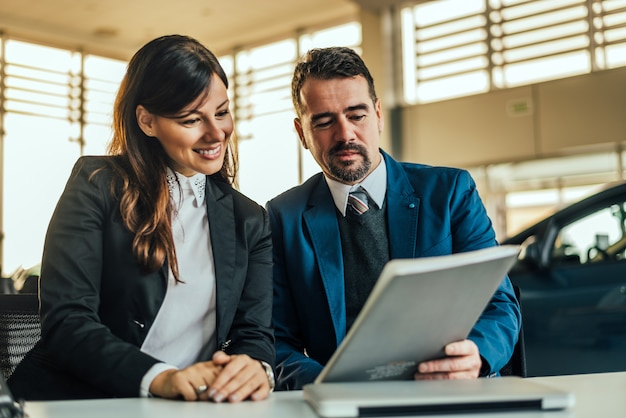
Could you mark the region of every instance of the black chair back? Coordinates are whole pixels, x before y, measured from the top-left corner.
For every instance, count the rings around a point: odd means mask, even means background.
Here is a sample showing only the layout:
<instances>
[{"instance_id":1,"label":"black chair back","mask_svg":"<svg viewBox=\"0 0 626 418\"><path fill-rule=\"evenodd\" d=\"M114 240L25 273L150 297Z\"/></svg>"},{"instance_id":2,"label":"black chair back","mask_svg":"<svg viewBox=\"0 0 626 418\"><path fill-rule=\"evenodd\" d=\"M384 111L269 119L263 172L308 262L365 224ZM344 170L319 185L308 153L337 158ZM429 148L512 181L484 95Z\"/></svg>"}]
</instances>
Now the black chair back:
<instances>
[{"instance_id":1,"label":"black chair back","mask_svg":"<svg viewBox=\"0 0 626 418\"><path fill-rule=\"evenodd\" d=\"M37 294L0 294L0 369L5 378L9 378L19 363L41 337L41 330L39 312L39 303Z\"/></svg>"}]
</instances>

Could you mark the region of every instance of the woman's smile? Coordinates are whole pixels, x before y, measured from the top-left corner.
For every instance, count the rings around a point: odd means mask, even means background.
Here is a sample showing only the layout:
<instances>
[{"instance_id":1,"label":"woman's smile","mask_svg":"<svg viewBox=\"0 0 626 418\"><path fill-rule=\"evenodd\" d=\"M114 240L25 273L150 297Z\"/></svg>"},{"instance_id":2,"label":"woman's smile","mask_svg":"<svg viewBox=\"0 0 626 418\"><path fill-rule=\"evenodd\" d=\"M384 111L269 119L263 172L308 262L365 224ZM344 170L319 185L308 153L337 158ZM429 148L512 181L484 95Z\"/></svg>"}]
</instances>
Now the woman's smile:
<instances>
[{"instance_id":1,"label":"woman's smile","mask_svg":"<svg viewBox=\"0 0 626 418\"><path fill-rule=\"evenodd\" d=\"M215 159L220 158L221 153L222 149L222 143L218 143L213 146L206 148L201 148L193 149L193 151L200 155L202 158L211 160Z\"/></svg>"}]
</instances>

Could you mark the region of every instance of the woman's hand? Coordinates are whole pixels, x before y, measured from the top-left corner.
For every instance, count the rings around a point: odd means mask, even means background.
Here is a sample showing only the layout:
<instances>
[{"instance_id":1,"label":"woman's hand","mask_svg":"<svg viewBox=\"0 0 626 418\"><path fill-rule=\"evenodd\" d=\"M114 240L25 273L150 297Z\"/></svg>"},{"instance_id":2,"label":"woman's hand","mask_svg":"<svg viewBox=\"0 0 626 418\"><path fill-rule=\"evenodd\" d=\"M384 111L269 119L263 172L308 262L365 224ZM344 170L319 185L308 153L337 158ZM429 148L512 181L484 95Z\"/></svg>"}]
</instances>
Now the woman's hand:
<instances>
[{"instance_id":1,"label":"woman's hand","mask_svg":"<svg viewBox=\"0 0 626 418\"><path fill-rule=\"evenodd\" d=\"M267 375L264 368L259 361L251 358L247 355L228 355L221 351L217 351L213 356L213 364L221 368L217 377L210 386L208 394L209 398L216 402L220 402L226 400L230 402L238 402L248 398L256 401L266 399L270 392L270 387Z\"/></svg>"},{"instance_id":2,"label":"woman's hand","mask_svg":"<svg viewBox=\"0 0 626 418\"><path fill-rule=\"evenodd\" d=\"M254 400L266 399L270 392L269 382L264 369L260 362L251 358L247 355L228 355L222 351L218 351L213 356L212 361L198 363L181 370L168 370L157 375L150 386L150 393L156 396L171 399L182 398L187 401L205 400L237 402L250 398Z\"/></svg>"},{"instance_id":3,"label":"woman's hand","mask_svg":"<svg viewBox=\"0 0 626 418\"><path fill-rule=\"evenodd\" d=\"M203 391L198 389L207 388L214 382L222 367L214 364L212 361L198 363L181 370L166 370L155 377L150 386L149 390L151 394L164 398L175 399L181 397L188 401L198 400L203 398L208 399L206 394L207 389Z\"/></svg>"}]
</instances>

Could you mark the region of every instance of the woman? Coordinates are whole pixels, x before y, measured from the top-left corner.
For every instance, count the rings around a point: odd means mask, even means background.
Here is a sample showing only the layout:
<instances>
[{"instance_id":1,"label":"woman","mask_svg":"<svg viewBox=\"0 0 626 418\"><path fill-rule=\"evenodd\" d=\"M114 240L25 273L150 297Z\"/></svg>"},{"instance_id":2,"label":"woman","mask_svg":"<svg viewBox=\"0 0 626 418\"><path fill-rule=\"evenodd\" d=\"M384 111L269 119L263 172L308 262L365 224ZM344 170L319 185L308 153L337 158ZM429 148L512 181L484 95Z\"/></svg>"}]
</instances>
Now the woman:
<instances>
[{"instance_id":1,"label":"woman","mask_svg":"<svg viewBox=\"0 0 626 418\"><path fill-rule=\"evenodd\" d=\"M236 168L230 139L234 129L227 93L228 81L216 57L196 40L180 35L159 37L142 47L131 60L117 96L114 111L114 136L107 157L81 157L75 166L51 220L45 242L40 282L42 338L10 377L9 386L16 397L29 400L148 396L236 402L244 399L263 400L273 388L273 331L271 327L272 282L271 239L265 210L232 188Z\"/></svg>"}]
</instances>

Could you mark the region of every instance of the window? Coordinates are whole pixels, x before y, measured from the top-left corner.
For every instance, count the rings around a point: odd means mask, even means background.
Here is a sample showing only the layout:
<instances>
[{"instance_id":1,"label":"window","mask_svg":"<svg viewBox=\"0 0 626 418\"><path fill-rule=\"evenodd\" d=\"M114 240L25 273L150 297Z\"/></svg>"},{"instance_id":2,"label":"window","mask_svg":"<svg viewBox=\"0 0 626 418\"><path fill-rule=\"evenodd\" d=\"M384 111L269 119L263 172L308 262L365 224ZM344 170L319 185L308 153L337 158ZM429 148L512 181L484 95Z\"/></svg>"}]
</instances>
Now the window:
<instances>
[{"instance_id":1,"label":"window","mask_svg":"<svg viewBox=\"0 0 626 418\"><path fill-rule=\"evenodd\" d=\"M626 243L625 222L626 206L623 202L606 207L571 223L562 228L558 235L552 257L556 262L574 259L581 263L591 263L607 261L614 259L623 260Z\"/></svg>"},{"instance_id":2,"label":"window","mask_svg":"<svg viewBox=\"0 0 626 418\"><path fill-rule=\"evenodd\" d=\"M401 19L403 51L404 97L407 103L424 103L587 73L626 65L626 0L441 0L423 2L401 10Z\"/></svg>"},{"instance_id":3,"label":"window","mask_svg":"<svg viewBox=\"0 0 626 418\"><path fill-rule=\"evenodd\" d=\"M233 72L229 76L233 86L231 100L234 104L235 119L237 130L239 161L239 187L242 192L262 205L278 194L298 184L320 170L308 151L303 149L293 126L293 120L295 116L291 98L291 80L295 64L299 57L310 48L339 45L351 47L360 52L361 28L359 23L351 22L329 28L304 33L298 37L284 39L276 42L238 51L231 57L221 57L219 61L233 62Z\"/></svg>"},{"instance_id":4,"label":"window","mask_svg":"<svg viewBox=\"0 0 626 418\"><path fill-rule=\"evenodd\" d=\"M240 162L239 182L242 192L263 205L266 200L284 190L298 178L298 163L297 154L299 145L290 128L292 123L290 84L294 63L298 56L297 43L295 39L287 39L278 42L242 51L236 54L235 96L239 157Z\"/></svg>"},{"instance_id":5,"label":"window","mask_svg":"<svg viewBox=\"0 0 626 418\"><path fill-rule=\"evenodd\" d=\"M75 161L82 154L103 154L110 136L111 116L113 99L125 68L124 62L81 54L73 51L7 39L3 44L2 56L5 62L2 97L4 104L3 120L4 132L2 199L3 216L0 224L4 233L1 256L3 273L7 274L21 267L28 268L40 262L45 233L52 213Z\"/></svg>"},{"instance_id":6,"label":"window","mask_svg":"<svg viewBox=\"0 0 626 418\"><path fill-rule=\"evenodd\" d=\"M111 129L113 106L119 85L125 73L126 67L125 62L92 55L85 55L83 63L83 71L85 82L83 106L84 106L83 116L85 123L83 127L82 155L98 155L104 153L111 138Z\"/></svg>"}]
</instances>

